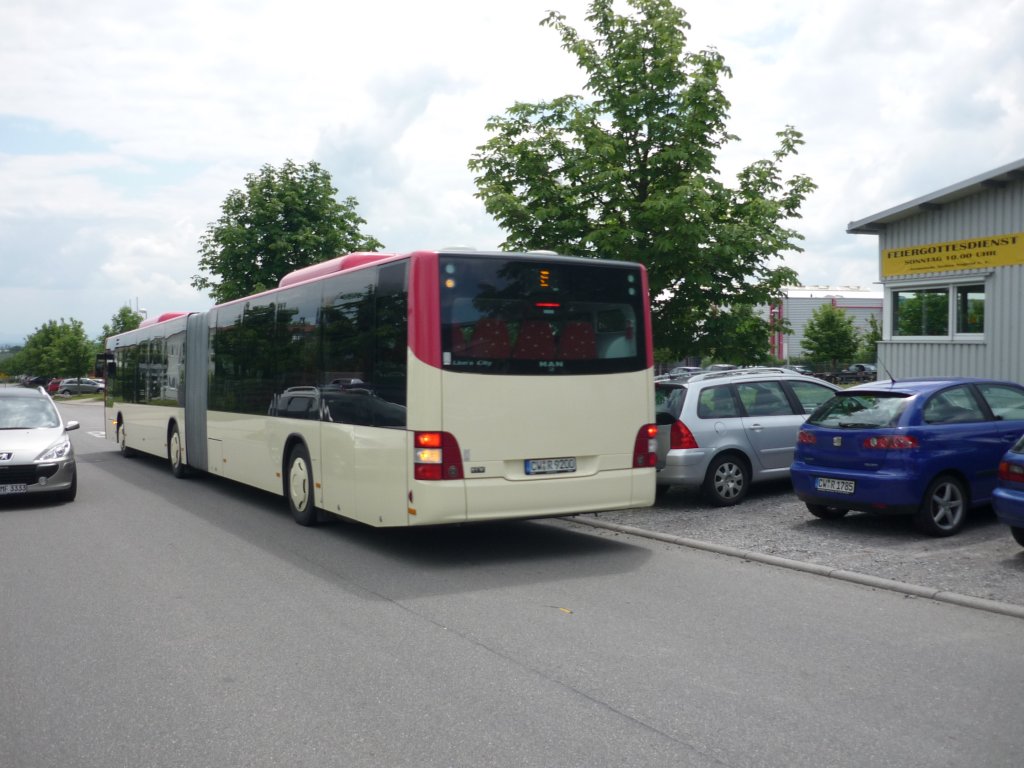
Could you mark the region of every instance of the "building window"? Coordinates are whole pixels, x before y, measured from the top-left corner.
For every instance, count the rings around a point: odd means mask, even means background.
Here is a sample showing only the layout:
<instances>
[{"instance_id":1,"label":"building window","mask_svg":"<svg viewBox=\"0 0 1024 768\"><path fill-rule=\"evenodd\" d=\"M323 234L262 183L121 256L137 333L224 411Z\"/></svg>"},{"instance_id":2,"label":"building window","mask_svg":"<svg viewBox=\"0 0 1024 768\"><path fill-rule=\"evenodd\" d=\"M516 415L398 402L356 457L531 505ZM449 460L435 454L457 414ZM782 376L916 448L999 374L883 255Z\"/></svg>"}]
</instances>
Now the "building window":
<instances>
[{"instance_id":1,"label":"building window","mask_svg":"<svg viewBox=\"0 0 1024 768\"><path fill-rule=\"evenodd\" d=\"M956 286L956 301L957 321L956 330L957 334L974 333L984 333L985 294L983 285Z\"/></svg>"},{"instance_id":2,"label":"building window","mask_svg":"<svg viewBox=\"0 0 1024 768\"><path fill-rule=\"evenodd\" d=\"M893 291L893 336L947 336L949 325L949 288L930 288L924 289Z\"/></svg>"},{"instance_id":3,"label":"building window","mask_svg":"<svg viewBox=\"0 0 1024 768\"><path fill-rule=\"evenodd\" d=\"M985 284L957 284L949 285L894 289L891 293L892 320L891 333L893 338L912 337L946 338L977 337L984 333L985 298Z\"/></svg>"}]
</instances>

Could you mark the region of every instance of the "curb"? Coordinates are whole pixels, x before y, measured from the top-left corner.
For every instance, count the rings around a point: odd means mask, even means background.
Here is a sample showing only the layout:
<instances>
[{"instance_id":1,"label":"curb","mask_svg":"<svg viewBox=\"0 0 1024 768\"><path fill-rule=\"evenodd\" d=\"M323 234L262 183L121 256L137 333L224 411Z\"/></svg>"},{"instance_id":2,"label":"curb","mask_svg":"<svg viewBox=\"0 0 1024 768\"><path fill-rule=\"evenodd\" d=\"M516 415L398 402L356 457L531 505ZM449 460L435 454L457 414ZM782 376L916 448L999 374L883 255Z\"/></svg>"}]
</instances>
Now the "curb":
<instances>
[{"instance_id":1,"label":"curb","mask_svg":"<svg viewBox=\"0 0 1024 768\"><path fill-rule=\"evenodd\" d=\"M1012 604L941 590L914 585L823 565L807 563L780 557L668 534L664 534L614 523L573 517L568 519L572 522L687 547L840 580L903 594L1024 619L1024 607Z\"/></svg>"}]
</instances>

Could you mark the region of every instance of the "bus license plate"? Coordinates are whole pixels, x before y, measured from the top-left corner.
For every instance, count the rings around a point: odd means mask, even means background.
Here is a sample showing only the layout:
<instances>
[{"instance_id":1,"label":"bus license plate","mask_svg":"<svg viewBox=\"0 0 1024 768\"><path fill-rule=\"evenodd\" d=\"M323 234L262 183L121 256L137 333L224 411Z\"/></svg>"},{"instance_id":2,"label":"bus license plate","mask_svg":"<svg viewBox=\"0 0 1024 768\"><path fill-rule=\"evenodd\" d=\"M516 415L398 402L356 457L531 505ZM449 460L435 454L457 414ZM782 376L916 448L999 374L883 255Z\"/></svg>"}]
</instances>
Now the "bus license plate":
<instances>
[{"instance_id":1,"label":"bus license plate","mask_svg":"<svg viewBox=\"0 0 1024 768\"><path fill-rule=\"evenodd\" d=\"M24 493L27 491L27 484L2 484L0 487L0 495Z\"/></svg>"},{"instance_id":2,"label":"bus license plate","mask_svg":"<svg viewBox=\"0 0 1024 768\"><path fill-rule=\"evenodd\" d=\"M816 478L816 489L822 491L827 491L845 494L853 494L855 491L855 481L821 477Z\"/></svg>"},{"instance_id":3,"label":"bus license plate","mask_svg":"<svg viewBox=\"0 0 1024 768\"><path fill-rule=\"evenodd\" d=\"M577 466L575 457L566 457L562 458L533 459L525 461L525 474L530 475L564 473L571 473L576 471Z\"/></svg>"}]
</instances>

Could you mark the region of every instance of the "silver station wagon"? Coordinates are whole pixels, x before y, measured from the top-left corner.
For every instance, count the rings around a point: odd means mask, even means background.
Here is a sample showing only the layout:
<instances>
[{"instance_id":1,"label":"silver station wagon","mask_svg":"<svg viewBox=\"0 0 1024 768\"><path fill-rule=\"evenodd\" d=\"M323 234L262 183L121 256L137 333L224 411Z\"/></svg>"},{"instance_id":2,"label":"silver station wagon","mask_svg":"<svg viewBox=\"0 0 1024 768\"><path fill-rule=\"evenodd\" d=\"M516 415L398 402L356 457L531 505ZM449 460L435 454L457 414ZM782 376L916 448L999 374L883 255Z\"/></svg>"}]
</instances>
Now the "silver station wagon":
<instances>
[{"instance_id":1,"label":"silver station wagon","mask_svg":"<svg viewBox=\"0 0 1024 768\"><path fill-rule=\"evenodd\" d=\"M788 477L799 429L811 412L832 397L838 387L794 371L775 368L742 368L729 371L696 374L683 381L662 381L655 384L658 437L657 489L660 496L672 486L700 488L711 503L721 506L737 504L745 497L752 482Z\"/></svg>"}]
</instances>

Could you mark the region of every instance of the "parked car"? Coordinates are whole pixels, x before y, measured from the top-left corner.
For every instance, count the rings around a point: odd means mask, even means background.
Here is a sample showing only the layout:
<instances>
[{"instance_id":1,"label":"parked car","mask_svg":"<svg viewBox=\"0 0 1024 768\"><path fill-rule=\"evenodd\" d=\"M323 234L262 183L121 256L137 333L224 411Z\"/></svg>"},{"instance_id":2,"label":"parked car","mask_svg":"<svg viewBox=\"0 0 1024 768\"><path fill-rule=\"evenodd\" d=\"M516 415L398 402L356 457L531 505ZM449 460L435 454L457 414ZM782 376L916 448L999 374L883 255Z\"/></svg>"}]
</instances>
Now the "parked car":
<instances>
[{"instance_id":1,"label":"parked car","mask_svg":"<svg viewBox=\"0 0 1024 768\"><path fill-rule=\"evenodd\" d=\"M50 376L26 376L21 383L25 387L34 389L40 387L46 387L54 378Z\"/></svg>"},{"instance_id":2,"label":"parked car","mask_svg":"<svg viewBox=\"0 0 1024 768\"><path fill-rule=\"evenodd\" d=\"M793 365L788 364L780 366L784 369L794 371L801 374L808 375L814 375L812 370L804 366L800 365Z\"/></svg>"},{"instance_id":3,"label":"parked car","mask_svg":"<svg viewBox=\"0 0 1024 768\"><path fill-rule=\"evenodd\" d=\"M57 393L64 395L101 392L105 390L105 385L103 381L87 378L69 378L61 381L56 389Z\"/></svg>"},{"instance_id":4,"label":"parked car","mask_svg":"<svg viewBox=\"0 0 1024 768\"><path fill-rule=\"evenodd\" d=\"M999 520L1009 526L1012 536L1020 545L1024 547L1024 435L1004 455L998 469L997 485L994 491L992 504Z\"/></svg>"},{"instance_id":5,"label":"parked car","mask_svg":"<svg viewBox=\"0 0 1024 768\"><path fill-rule=\"evenodd\" d=\"M775 368L748 368L720 372L695 374L684 381L655 383L656 417L658 428L657 492L663 493L673 486L700 488L712 503L721 506L737 504L746 496L752 482L788 476L798 430L807 416L836 392L836 387L791 371Z\"/></svg>"},{"instance_id":6,"label":"parked car","mask_svg":"<svg viewBox=\"0 0 1024 768\"><path fill-rule=\"evenodd\" d=\"M865 363L853 363L847 369L847 371L853 373L877 373L877 365Z\"/></svg>"},{"instance_id":7,"label":"parked car","mask_svg":"<svg viewBox=\"0 0 1024 768\"><path fill-rule=\"evenodd\" d=\"M670 379L686 378L696 373L700 373L704 370L698 366L677 366L670 370L668 374Z\"/></svg>"},{"instance_id":8,"label":"parked car","mask_svg":"<svg viewBox=\"0 0 1024 768\"><path fill-rule=\"evenodd\" d=\"M73 421L64 424L52 398L42 389L0 388L0 496L24 495L51 493L61 500L70 501L76 497L77 481L75 454L67 432L78 428L80 423Z\"/></svg>"},{"instance_id":9,"label":"parked car","mask_svg":"<svg viewBox=\"0 0 1024 768\"><path fill-rule=\"evenodd\" d=\"M794 490L815 517L839 519L852 510L886 514L911 514L920 530L935 536L949 536L962 529L969 509L991 502L999 463L1006 450L1024 433L1024 387L1012 382L987 379L947 378L872 382L845 389L811 415L800 432L791 473Z\"/></svg>"},{"instance_id":10,"label":"parked car","mask_svg":"<svg viewBox=\"0 0 1024 768\"><path fill-rule=\"evenodd\" d=\"M702 372L704 369L699 367L687 366L676 366L666 373L656 376L654 381L673 381L684 380L696 373Z\"/></svg>"},{"instance_id":11,"label":"parked car","mask_svg":"<svg viewBox=\"0 0 1024 768\"><path fill-rule=\"evenodd\" d=\"M59 387L62 381L63 380L55 378L50 380L46 383L45 388L48 394L53 394L57 393Z\"/></svg>"}]
</instances>

